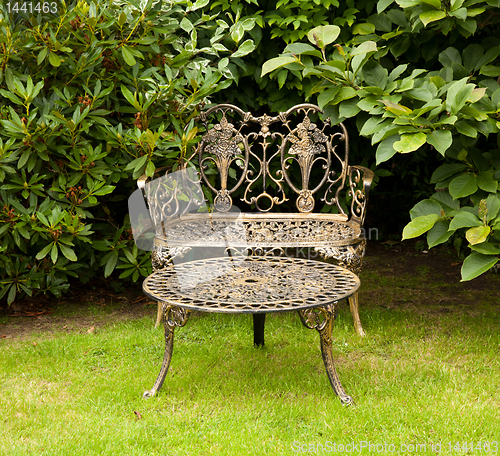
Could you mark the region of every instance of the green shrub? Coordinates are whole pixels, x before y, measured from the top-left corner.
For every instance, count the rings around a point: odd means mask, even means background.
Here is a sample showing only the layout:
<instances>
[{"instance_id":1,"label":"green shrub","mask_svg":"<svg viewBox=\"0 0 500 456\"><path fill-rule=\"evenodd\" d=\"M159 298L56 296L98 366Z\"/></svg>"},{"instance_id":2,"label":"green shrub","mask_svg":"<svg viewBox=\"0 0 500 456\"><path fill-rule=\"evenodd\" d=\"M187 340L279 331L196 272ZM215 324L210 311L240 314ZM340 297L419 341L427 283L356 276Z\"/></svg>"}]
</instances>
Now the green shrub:
<instances>
[{"instance_id":1,"label":"green shrub","mask_svg":"<svg viewBox=\"0 0 500 456\"><path fill-rule=\"evenodd\" d=\"M234 78L226 69L232 60L239 59L256 48L253 39L244 37L254 26L256 20L241 25L217 14L206 14L203 9L209 0L181 1L90 0L67 3L60 1L55 12L31 14L7 9L6 3L0 11L0 247L0 298L5 297L10 305L18 296L50 292L57 296L68 288L70 277L86 282L97 275L111 278L115 268L123 269L118 278L135 280L150 273L149 255L137 251L132 239L126 202L135 185L135 179L142 174L152 175L158 166L175 168L191 142L196 141L196 130L189 128L189 122L210 95L229 86ZM237 29L238 35L230 50L221 43Z\"/></svg>"},{"instance_id":2,"label":"green shrub","mask_svg":"<svg viewBox=\"0 0 500 456\"><path fill-rule=\"evenodd\" d=\"M500 75L500 66L496 65L500 51L498 24L491 9L500 5L497 0L458 0L449 2L397 0L399 1L362 2L367 12L376 6L376 12L365 18L359 17L353 26L341 28L333 24L315 27L307 35L309 43L290 43L280 55L265 62L262 68L262 78L269 73L275 78L285 80L291 76L302 83L308 98L314 99L336 123L355 117L361 135L370 138L373 145L378 144L375 155L377 164L388 161L397 153L406 154L425 149L438 151L447 163L437 169L431 179L439 191L430 198L416 205L410 213L412 219L403 232L404 240L426 233L429 247L445 242L458 230L466 228L465 236L473 252L465 259L462 269L462 280L470 280L494 266L499 261L500 247L500 159L499 140L500 86L496 78Z\"/></svg>"}]
</instances>

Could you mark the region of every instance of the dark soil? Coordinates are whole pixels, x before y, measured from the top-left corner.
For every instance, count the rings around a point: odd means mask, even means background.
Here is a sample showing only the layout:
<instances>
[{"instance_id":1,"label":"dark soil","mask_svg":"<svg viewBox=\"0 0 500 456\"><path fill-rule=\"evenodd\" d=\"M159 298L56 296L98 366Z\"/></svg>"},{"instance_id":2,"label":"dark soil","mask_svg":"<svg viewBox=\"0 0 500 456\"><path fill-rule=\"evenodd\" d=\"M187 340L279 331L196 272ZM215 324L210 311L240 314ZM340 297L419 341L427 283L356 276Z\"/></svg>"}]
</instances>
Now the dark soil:
<instances>
[{"instance_id":1,"label":"dark soil","mask_svg":"<svg viewBox=\"0 0 500 456\"><path fill-rule=\"evenodd\" d=\"M476 295L489 296L489 301L500 310L500 273L489 272L469 282L460 282L461 263L452 250L442 247L429 250L418 250L415 242L398 243L393 241L381 242L368 241L363 271L361 277L360 301L363 307L378 306L392 309L399 308L408 308L424 312L448 312L457 307L473 309L477 302ZM148 316L154 322L156 315L156 304L142 294L141 281L136 285L118 293L113 292L104 282L100 282L72 287L71 292L58 299L43 296L24 300L11 307L0 307L0 339L17 339L41 332L49 336L56 331L79 332L94 332L112 322L138 319ZM404 300L399 298L396 291L386 289L383 284L384 280L399 278L404 282L418 277L418 287L412 290L412 299ZM424 302L430 306L421 306Z\"/></svg>"}]
</instances>

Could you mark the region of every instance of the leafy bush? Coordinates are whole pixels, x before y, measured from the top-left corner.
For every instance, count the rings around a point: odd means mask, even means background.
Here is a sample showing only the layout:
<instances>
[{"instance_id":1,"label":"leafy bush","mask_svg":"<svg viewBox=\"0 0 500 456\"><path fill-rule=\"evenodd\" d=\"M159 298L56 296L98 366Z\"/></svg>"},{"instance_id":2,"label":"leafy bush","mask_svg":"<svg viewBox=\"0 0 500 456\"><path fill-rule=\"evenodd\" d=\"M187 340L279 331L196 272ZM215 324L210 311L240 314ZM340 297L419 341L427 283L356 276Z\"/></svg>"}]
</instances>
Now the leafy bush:
<instances>
[{"instance_id":1,"label":"leafy bush","mask_svg":"<svg viewBox=\"0 0 500 456\"><path fill-rule=\"evenodd\" d=\"M150 273L149 256L138 252L132 240L125 201L136 185L134 180L143 173L151 176L159 165L174 169L196 137L196 130L184 128L212 94L232 84L232 74L226 70L232 60L238 59L255 49L254 40L243 38L254 26L256 20L240 24L237 19L204 13L208 0L180 1L91 0L68 3L59 2L56 13L27 14L21 11L8 11L6 4L0 11L0 220L0 298L5 297L10 305L18 296L50 292L57 296L68 289L71 277L86 282L97 275L109 277L116 268L123 270L118 278L135 280ZM222 42L237 29L238 39L229 50Z\"/></svg>"},{"instance_id":2,"label":"leafy bush","mask_svg":"<svg viewBox=\"0 0 500 456\"><path fill-rule=\"evenodd\" d=\"M301 81L309 97L315 98L336 123L355 117L361 135L368 137L374 145L378 144L375 155L378 164L390 160L396 153L407 154L425 148L435 150L444 157L464 162L444 165L436 170L431 179L439 192L415 206L410 213L412 220L403 231L403 238L415 237L429 231L427 239L430 247L446 241L459 229L469 227L465 235L472 250L462 267L462 280L470 280L494 266L498 260L500 237L499 196L500 162L498 143L500 100L500 85L496 79L500 74L500 66L495 65L500 54L498 23L490 23L496 16L489 12L500 5L498 1L458 0L450 2L397 0L399 1L363 2L377 8L376 13L346 29L332 24L316 27L308 32L309 43L290 43L280 55L265 62L262 68L262 77L268 74L279 79L283 72Z\"/></svg>"},{"instance_id":3,"label":"leafy bush","mask_svg":"<svg viewBox=\"0 0 500 456\"><path fill-rule=\"evenodd\" d=\"M30 15L20 11L8 11L5 2L0 10L0 280L0 295L10 303L23 294L64 292L72 278L86 282L95 277L137 279L150 271L149 255L137 251L132 241L125 200L135 187L134 180L143 173L150 175L159 167L176 168L199 133L189 123L204 103L228 101L256 111L262 105L273 111L285 110L308 97L321 104L336 122L353 119L364 137L353 139L352 156L370 167L395 159L397 153L413 159L403 166L399 176L408 176L405 185L423 198L432 173L418 181L418 172L441 159L443 167L435 166L432 181L440 191L412 210L406 237L415 235L419 216L439 215L427 228L430 246L453 236L460 241L464 232L473 250L462 276L467 279L487 269L498 260L498 164L499 56L498 21L492 8L500 6L499 0L356 1L282 0L157 1L153 0L89 0L58 3L58 12ZM390 171L377 168L378 176L390 175ZM465 186L457 192L457 182Z\"/></svg>"}]
</instances>

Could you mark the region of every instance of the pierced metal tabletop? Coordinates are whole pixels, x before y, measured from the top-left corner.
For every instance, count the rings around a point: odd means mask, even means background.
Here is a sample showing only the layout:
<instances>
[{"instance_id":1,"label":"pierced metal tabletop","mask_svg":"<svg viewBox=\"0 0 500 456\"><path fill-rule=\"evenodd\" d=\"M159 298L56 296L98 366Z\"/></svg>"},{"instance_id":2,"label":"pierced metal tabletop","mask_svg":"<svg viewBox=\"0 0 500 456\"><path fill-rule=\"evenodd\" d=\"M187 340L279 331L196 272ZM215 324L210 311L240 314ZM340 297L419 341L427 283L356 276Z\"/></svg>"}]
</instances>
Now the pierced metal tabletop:
<instances>
[{"instance_id":1,"label":"pierced metal tabletop","mask_svg":"<svg viewBox=\"0 0 500 456\"><path fill-rule=\"evenodd\" d=\"M355 274L342 267L312 260L281 257L252 256L244 259L233 257L216 258L192 261L178 265L171 265L147 277L143 284L143 291L152 299L187 309L209 312L240 313L257 313L299 310L322 306L350 297L359 289L360 281Z\"/></svg>"}]
</instances>

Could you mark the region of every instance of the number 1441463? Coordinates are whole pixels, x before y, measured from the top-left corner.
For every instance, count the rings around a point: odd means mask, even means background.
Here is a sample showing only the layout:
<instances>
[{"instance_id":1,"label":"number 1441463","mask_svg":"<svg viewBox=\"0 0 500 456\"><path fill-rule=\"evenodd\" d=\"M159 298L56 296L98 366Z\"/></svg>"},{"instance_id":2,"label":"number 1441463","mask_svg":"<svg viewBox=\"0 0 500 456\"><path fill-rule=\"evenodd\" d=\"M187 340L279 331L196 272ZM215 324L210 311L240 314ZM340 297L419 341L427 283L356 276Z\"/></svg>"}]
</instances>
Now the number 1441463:
<instances>
[{"instance_id":1,"label":"number 1441463","mask_svg":"<svg viewBox=\"0 0 500 456\"><path fill-rule=\"evenodd\" d=\"M46 14L50 13L54 14L58 13L58 4L55 2L6 2L7 13L11 13L40 14Z\"/></svg>"}]
</instances>

